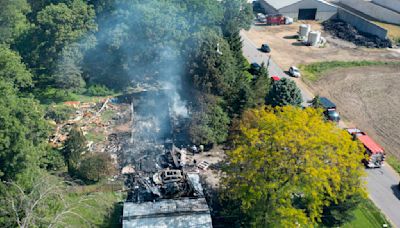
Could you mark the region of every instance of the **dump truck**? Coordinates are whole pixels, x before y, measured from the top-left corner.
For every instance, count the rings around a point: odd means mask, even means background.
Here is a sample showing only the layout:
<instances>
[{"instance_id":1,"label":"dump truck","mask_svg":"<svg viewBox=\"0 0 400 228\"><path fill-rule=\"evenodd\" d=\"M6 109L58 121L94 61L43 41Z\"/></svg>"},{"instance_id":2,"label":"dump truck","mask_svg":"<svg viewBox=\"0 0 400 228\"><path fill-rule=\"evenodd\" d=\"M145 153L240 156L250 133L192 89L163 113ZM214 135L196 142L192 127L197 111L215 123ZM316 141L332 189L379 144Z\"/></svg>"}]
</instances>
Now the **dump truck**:
<instances>
[{"instance_id":1,"label":"dump truck","mask_svg":"<svg viewBox=\"0 0 400 228\"><path fill-rule=\"evenodd\" d=\"M327 119L331 121L338 122L340 121L340 116L336 109L336 105L331 101L328 98L324 97L320 97L320 101L322 106L323 106L324 110L324 114Z\"/></svg>"},{"instance_id":2,"label":"dump truck","mask_svg":"<svg viewBox=\"0 0 400 228\"><path fill-rule=\"evenodd\" d=\"M356 128L349 128L345 130L347 130L349 134L353 136L353 140L358 140L364 145L366 158L364 158L362 162L364 163L366 167L371 168L378 168L382 166L385 159L385 153L383 148L364 132Z\"/></svg>"}]
</instances>

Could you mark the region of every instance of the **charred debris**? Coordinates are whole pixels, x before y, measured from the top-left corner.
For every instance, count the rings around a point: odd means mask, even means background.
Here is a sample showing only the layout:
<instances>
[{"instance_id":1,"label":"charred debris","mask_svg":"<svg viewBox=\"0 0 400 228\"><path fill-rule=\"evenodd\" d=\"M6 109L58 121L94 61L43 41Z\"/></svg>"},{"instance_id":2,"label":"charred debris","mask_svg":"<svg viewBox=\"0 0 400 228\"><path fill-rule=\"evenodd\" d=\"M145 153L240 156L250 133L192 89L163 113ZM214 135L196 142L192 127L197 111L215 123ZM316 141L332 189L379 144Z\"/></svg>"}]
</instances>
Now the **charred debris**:
<instances>
[{"instance_id":1,"label":"charred debris","mask_svg":"<svg viewBox=\"0 0 400 228\"><path fill-rule=\"evenodd\" d=\"M203 193L198 174L198 168L196 162L193 158L193 154L201 150L195 146L191 145L188 135L189 121L189 115L178 114L173 110L172 99L165 94L169 91L163 90L157 91L144 91L122 96L118 98L121 102L130 103L131 107L131 120L132 126L130 134L123 135L123 139L118 156L121 172L124 177L125 186L128 192L128 196L126 202L135 203L155 202L168 199L199 198L204 198Z\"/></svg>"}]
</instances>

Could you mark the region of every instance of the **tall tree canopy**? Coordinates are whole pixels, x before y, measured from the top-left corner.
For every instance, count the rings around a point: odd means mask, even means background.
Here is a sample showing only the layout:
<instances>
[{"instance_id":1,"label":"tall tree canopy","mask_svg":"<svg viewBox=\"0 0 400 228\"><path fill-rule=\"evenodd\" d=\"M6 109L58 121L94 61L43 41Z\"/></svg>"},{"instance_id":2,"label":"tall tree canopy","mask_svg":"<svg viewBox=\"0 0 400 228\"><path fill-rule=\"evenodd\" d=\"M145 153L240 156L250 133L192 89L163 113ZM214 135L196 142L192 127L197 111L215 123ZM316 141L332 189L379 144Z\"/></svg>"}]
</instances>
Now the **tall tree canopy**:
<instances>
[{"instance_id":1,"label":"tall tree canopy","mask_svg":"<svg viewBox=\"0 0 400 228\"><path fill-rule=\"evenodd\" d=\"M196 89L206 93L210 93L219 96L229 95L235 84L237 73L235 65L235 60L226 41L214 34L209 34L211 35L203 40L201 45L190 63L193 65L190 66L193 84Z\"/></svg>"},{"instance_id":2,"label":"tall tree canopy","mask_svg":"<svg viewBox=\"0 0 400 228\"><path fill-rule=\"evenodd\" d=\"M38 168L40 159L44 154L44 149L43 144L47 138L47 124L43 117L45 114L37 102L30 98L22 98L17 96L16 92L11 83L7 83L2 80L0 80L0 153L0 180L8 180L30 169Z\"/></svg>"},{"instance_id":3,"label":"tall tree canopy","mask_svg":"<svg viewBox=\"0 0 400 228\"><path fill-rule=\"evenodd\" d=\"M30 7L26 0L1 0L0 3L0 43L11 43L30 27L30 23L28 21L26 17L27 13L30 11Z\"/></svg>"},{"instance_id":4,"label":"tall tree canopy","mask_svg":"<svg viewBox=\"0 0 400 228\"><path fill-rule=\"evenodd\" d=\"M228 154L225 183L227 196L232 199L240 202L242 211L248 216L251 225L263 227L292 227L315 224L320 220L324 207L329 205L333 202L341 202L351 196L363 194L363 188L361 178L363 174L363 168L360 161L363 157L363 149L360 144L352 140L350 136L344 131L331 124L324 121L320 112L310 108L304 110L291 106L286 106L273 109L264 107L246 111L240 123L239 134L236 138L235 143L236 148Z\"/></svg>"},{"instance_id":5,"label":"tall tree canopy","mask_svg":"<svg viewBox=\"0 0 400 228\"><path fill-rule=\"evenodd\" d=\"M32 77L31 73L27 70L26 66L21 62L21 57L15 52L11 50L5 45L0 45L0 80L5 82L9 82L13 84L17 88L22 88L32 86Z\"/></svg>"},{"instance_id":6,"label":"tall tree canopy","mask_svg":"<svg viewBox=\"0 0 400 228\"><path fill-rule=\"evenodd\" d=\"M225 141L228 135L228 127L230 120L227 114L220 105L220 100L216 97L209 95L200 100L198 105L196 105L197 109L193 112L192 116L190 129L189 133L193 142L197 144L203 144L207 145L215 143L221 143Z\"/></svg>"},{"instance_id":7,"label":"tall tree canopy","mask_svg":"<svg viewBox=\"0 0 400 228\"><path fill-rule=\"evenodd\" d=\"M39 48L42 65L54 66L53 62L57 60L58 54L65 46L73 42L77 41L77 39L82 38L89 31L96 29L95 18L95 14L93 9L81 0L75 0L68 5L63 3L54 5L52 4L46 7L37 14L38 29L38 33L41 34Z\"/></svg>"}]
</instances>

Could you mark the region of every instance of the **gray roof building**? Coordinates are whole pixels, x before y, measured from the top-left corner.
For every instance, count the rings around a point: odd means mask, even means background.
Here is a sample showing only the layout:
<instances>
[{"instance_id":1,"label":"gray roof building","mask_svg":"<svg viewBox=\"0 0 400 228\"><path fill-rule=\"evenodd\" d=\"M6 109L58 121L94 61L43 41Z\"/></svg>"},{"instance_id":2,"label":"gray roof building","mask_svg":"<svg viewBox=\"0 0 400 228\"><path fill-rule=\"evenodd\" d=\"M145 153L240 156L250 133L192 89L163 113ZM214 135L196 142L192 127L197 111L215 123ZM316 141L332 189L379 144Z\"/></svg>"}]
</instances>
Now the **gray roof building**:
<instances>
[{"instance_id":1,"label":"gray roof building","mask_svg":"<svg viewBox=\"0 0 400 228\"><path fill-rule=\"evenodd\" d=\"M168 199L155 202L135 203L130 203L128 202L124 204L123 215L123 228L186 228L190 227L203 228L212 228L212 222L209 209L205 198L198 198L196 199L186 198L180 199Z\"/></svg>"},{"instance_id":2,"label":"gray roof building","mask_svg":"<svg viewBox=\"0 0 400 228\"><path fill-rule=\"evenodd\" d=\"M337 7L329 3L324 0L258 0L265 11L266 14L274 15L275 14L280 14L300 20L326 20L331 18L336 15L337 11Z\"/></svg>"}]
</instances>

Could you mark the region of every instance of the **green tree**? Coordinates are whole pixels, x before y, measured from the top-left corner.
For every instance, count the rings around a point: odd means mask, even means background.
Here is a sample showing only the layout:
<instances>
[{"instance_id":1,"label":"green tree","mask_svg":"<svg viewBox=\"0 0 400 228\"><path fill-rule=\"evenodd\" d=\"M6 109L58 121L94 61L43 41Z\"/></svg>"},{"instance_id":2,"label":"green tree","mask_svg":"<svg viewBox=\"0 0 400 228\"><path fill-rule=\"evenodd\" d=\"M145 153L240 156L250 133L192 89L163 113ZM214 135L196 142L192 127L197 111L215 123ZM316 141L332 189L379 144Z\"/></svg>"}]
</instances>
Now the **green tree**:
<instances>
[{"instance_id":1,"label":"green tree","mask_svg":"<svg viewBox=\"0 0 400 228\"><path fill-rule=\"evenodd\" d=\"M352 140L350 136L343 130L330 123L324 121L319 111L310 108L302 109L291 106L273 108L263 108L248 110L243 116L239 128L239 133L234 140L235 149L227 154L226 176L223 181L226 188L226 196L232 200L240 202L242 210L248 218L248 225L259 227L288 227L307 226L315 224L320 220L325 207L343 202L350 197L364 194L362 179L364 172L360 162L363 156L363 149L360 144Z\"/></svg>"},{"instance_id":2,"label":"green tree","mask_svg":"<svg viewBox=\"0 0 400 228\"><path fill-rule=\"evenodd\" d=\"M207 96L204 100L200 101L199 108L192 114L192 118L190 126L189 133L193 142L197 144L203 144L207 145L216 143L220 143L226 140L228 133L228 128L230 121L228 115L226 114L218 103L217 98L211 96Z\"/></svg>"},{"instance_id":3,"label":"green tree","mask_svg":"<svg viewBox=\"0 0 400 228\"><path fill-rule=\"evenodd\" d=\"M29 173L27 170L33 170L39 168L39 160L45 153L44 145L48 135L48 127L44 117L44 113L39 104L31 98L22 98L17 96L12 84L4 82L4 80L0 80L0 167L0 180L7 180L14 179L18 174Z\"/></svg>"},{"instance_id":4,"label":"green tree","mask_svg":"<svg viewBox=\"0 0 400 228\"><path fill-rule=\"evenodd\" d=\"M246 70L247 65L247 61L243 55L242 48L243 46L239 30L227 36L226 39L229 44L231 50L237 62L238 69L242 70L242 71Z\"/></svg>"},{"instance_id":5,"label":"green tree","mask_svg":"<svg viewBox=\"0 0 400 228\"><path fill-rule=\"evenodd\" d=\"M63 168L65 168L65 163L64 158L60 150L55 148L50 148L52 147L48 146L46 152L46 153L41 159L40 164L41 168L45 169L49 171L55 171L60 170Z\"/></svg>"},{"instance_id":6,"label":"green tree","mask_svg":"<svg viewBox=\"0 0 400 228\"><path fill-rule=\"evenodd\" d=\"M75 128L72 128L62 150L62 153L65 159L65 161L67 165L68 171L71 175L75 175L78 168L83 154L88 151L87 150L87 142L85 137L81 129L77 127L73 127Z\"/></svg>"},{"instance_id":7,"label":"green tree","mask_svg":"<svg viewBox=\"0 0 400 228\"><path fill-rule=\"evenodd\" d=\"M225 40L215 34L213 35L208 36L202 42L196 53L194 58L191 62L192 65L190 67L193 84L195 88L205 93L210 93L219 96L230 96L232 89L235 85L235 80L238 75L236 73L235 60L229 48L229 46Z\"/></svg>"},{"instance_id":8,"label":"green tree","mask_svg":"<svg viewBox=\"0 0 400 228\"><path fill-rule=\"evenodd\" d=\"M31 26L26 17L26 14L30 12L30 7L26 0L1 0L0 3L0 44L5 43L10 44L23 33L28 30Z\"/></svg>"},{"instance_id":9,"label":"green tree","mask_svg":"<svg viewBox=\"0 0 400 228\"><path fill-rule=\"evenodd\" d=\"M79 176L85 180L86 181L93 182L97 182L106 177L110 175L114 172L114 167L113 162L111 158L108 154L104 153L97 153L88 156L83 159L82 160L79 166L78 173L79 171Z\"/></svg>"},{"instance_id":10,"label":"green tree","mask_svg":"<svg viewBox=\"0 0 400 228\"><path fill-rule=\"evenodd\" d=\"M82 76L82 69L80 65L80 62L82 58L80 51L78 47L68 47L63 50L61 59L55 69L54 76L55 86L66 90L70 90L78 92L86 85L84 80Z\"/></svg>"},{"instance_id":11,"label":"green tree","mask_svg":"<svg viewBox=\"0 0 400 228\"><path fill-rule=\"evenodd\" d=\"M297 106L301 106L301 105L303 101L302 97L301 92L297 86L296 85L294 81L286 78L282 78L282 79L274 83L267 98L267 104L269 104L273 106L284 106L288 105Z\"/></svg>"},{"instance_id":12,"label":"green tree","mask_svg":"<svg viewBox=\"0 0 400 228\"><path fill-rule=\"evenodd\" d=\"M265 101L269 92L271 88L271 80L269 76L268 70L265 65L266 64L262 63L261 66L260 70L251 83L252 93L253 97L252 98L253 102L252 107L263 105L265 104Z\"/></svg>"},{"instance_id":13,"label":"green tree","mask_svg":"<svg viewBox=\"0 0 400 228\"><path fill-rule=\"evenodd\" d=\"M21 61L21 57L15 52L11 50L5 45L0 45L0 80L5 82L9 82L13 84L15 88L19 88L19 89L27 87L32 86L32 76L26 67Z\"/></svg>"},{"instance_id":14,"label":"green tree","mask_svg":"<svg viewBox=\"0 0 400 228\"><path fill-rule=\"evenodd\" d=\"M94 32L96 30L97 26L95 22L95 13L92 7L87 5L83 0L75 0L68 4L60 3L55 5L51 4L47 6L37 14L37 29L34 35L38 42L35 46L37 50L34 50L39 58L37 63L39 68L50 70L56 65L60 57L63 48L81 39L90 32Z\"/></svg>"},{"instance_id":15,"label":"green tree","mask_svg":"<svg viewBox=\"0 0 400 228\"><path fill-rule=\"evenodd\" d=\"M224 19L222 24L222 28L225 36L228 36L237 32L243 29L249 29L253 19L253 14L252 5L247 2L247 0L223 0L222 3L224 7Z\"/></svg>"},{"instance_id":16,"label":"green tree","mask_svg":"<svg viewBox=\"0 0 400 228\"><path fill-rule=\"evenodd\" d=\"M318 95L314 97L311 103L311 106L314 108L319 109L317 108L322 108L322 109L324 108L321 102L319 95Z\"/></svg>"}]
</instances>

